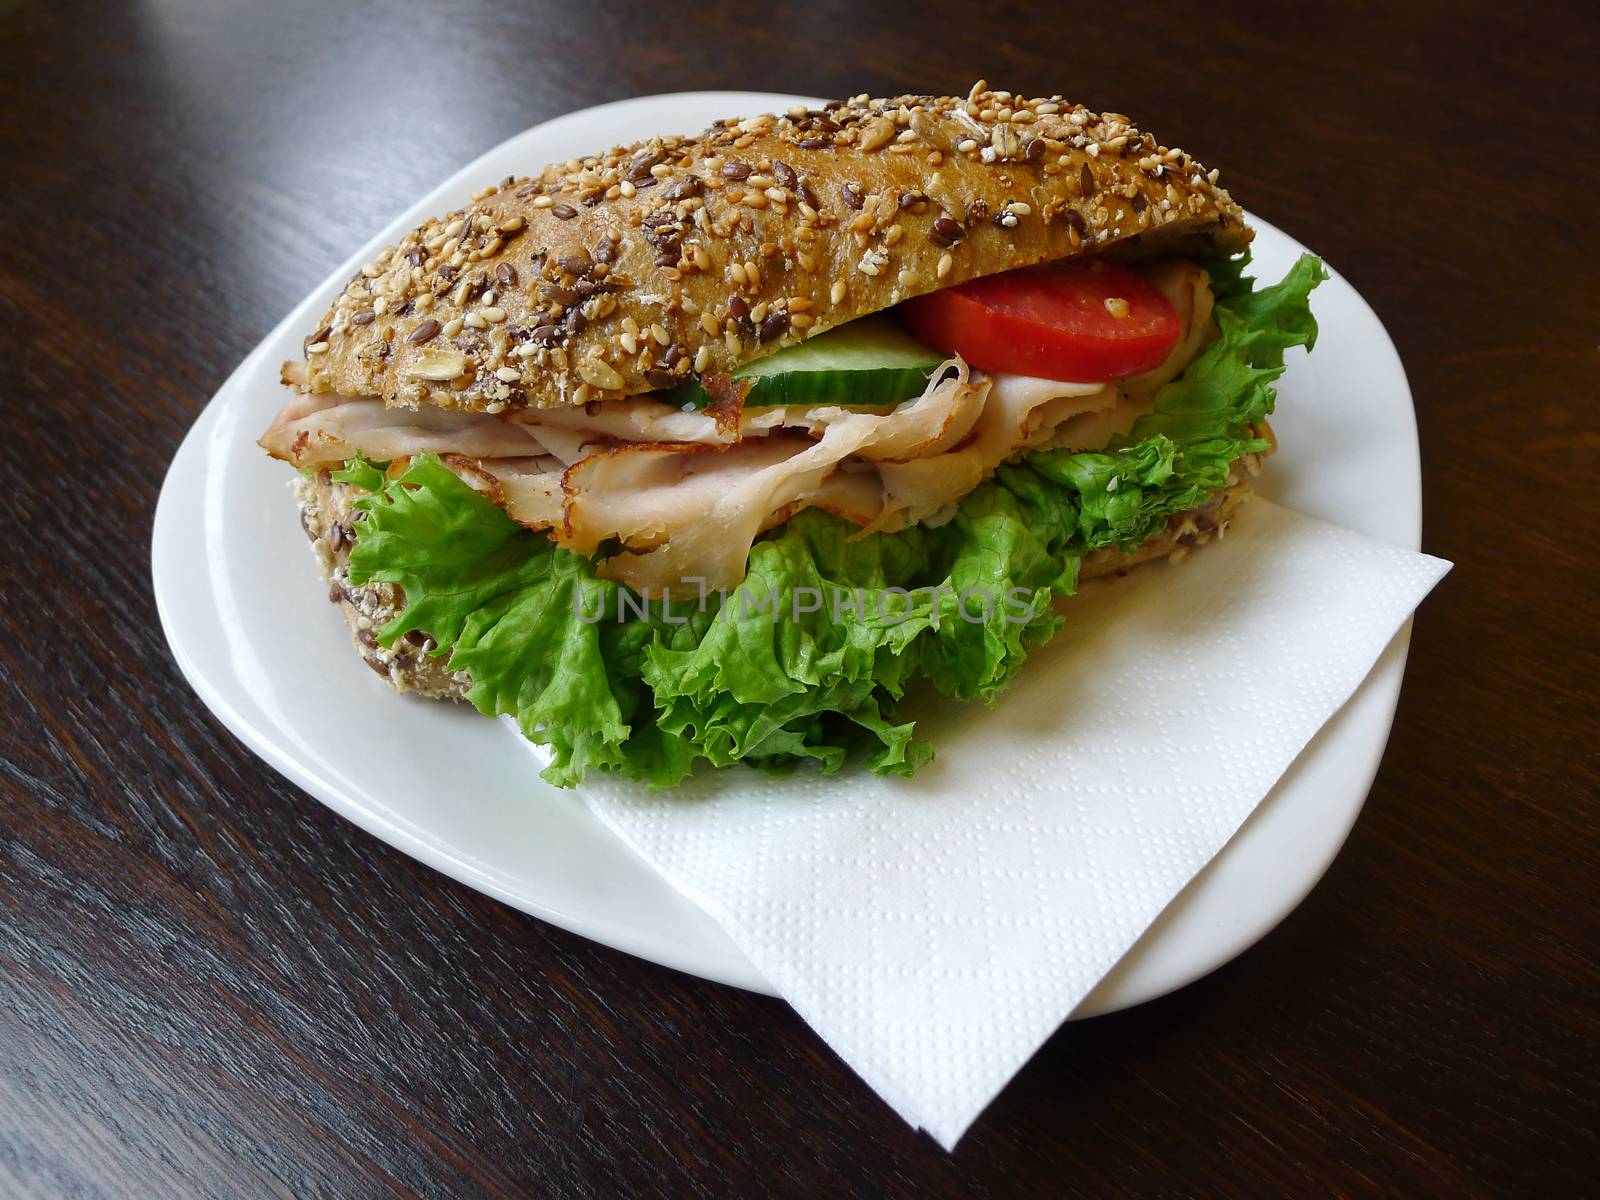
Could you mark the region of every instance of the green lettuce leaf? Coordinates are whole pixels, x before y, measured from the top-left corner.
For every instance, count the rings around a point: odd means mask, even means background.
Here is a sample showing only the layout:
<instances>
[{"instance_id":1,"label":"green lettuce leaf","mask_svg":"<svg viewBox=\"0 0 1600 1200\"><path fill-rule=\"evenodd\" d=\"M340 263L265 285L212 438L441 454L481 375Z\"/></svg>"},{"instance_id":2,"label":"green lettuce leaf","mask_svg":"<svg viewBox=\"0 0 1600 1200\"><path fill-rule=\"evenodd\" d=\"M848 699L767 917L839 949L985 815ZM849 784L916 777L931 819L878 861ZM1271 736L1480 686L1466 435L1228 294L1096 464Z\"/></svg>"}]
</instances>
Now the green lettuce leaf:
<instances>
[{"instance_id":1,"label":"green lettuce leaf","mask_svg":"<svg viewBox=\"0 0 1600 1200\"><path fill-rule=\"evenodd\" d=\"M1242 455L1266 450L1270 443L1258 433L1260 424L1272 410L1275 394L1271 385L1284 371L1284 352L1291 346L1313 347L1317 328L1309 306L1309 292L1328 275L1318 259L1303 254L1280 284L1257 291L1240 282L1244 259L1210 264L1218 300L1214 315L1221 334L1180 377L1158 392L1152 411L1138 419L1128 434L1105 452L1045 452L1028 457L1026 465L1069 491L1080 512L1075 549L1084 554L1114 544L1129 550L1161 529L1169 517L1193 507L1226 485L1231 464Z\"/></svg>"},{"instance_id":2,"label":"green lettuce leaf","mask_svg":"<svg viewBox=\"0 0 1600 1200\"><path fill-rule=\"evenodd\" d=\"M728 593L647 606L625 588L594 575L593 564L514 522L430 455L418 456L397 477L357 458L335 476L366 492L349 568L352 584L381 581L401 588L405 604L376 635L385 646L417 629L473 681L467 697L486 715L512 715L525 735L551 749L547 780L566 786L599 769L664 786L680 781L701 760L717 766L745 762L779 770L807 760L829 773L859 754L874 771L909 775L932 758L932 749L895 707L918 680L952 696L993 701L1035 646L1060 628L1054 600L1074 592L1081 557L1110 544L1130 549L1225 485L1230 463L1267 445L1259 434L1287 348L1316 340L1307 297L1326 272L1307 255L1274 287L1255 290L1243 275L1244 259L1211 263L1221 335L1116 445L1097 453L1042 452L1006 466L962 501L948 523L855 539L855 527L819 510L804 510L754 545L745 581Z\"/></svg>"}]
</instances>

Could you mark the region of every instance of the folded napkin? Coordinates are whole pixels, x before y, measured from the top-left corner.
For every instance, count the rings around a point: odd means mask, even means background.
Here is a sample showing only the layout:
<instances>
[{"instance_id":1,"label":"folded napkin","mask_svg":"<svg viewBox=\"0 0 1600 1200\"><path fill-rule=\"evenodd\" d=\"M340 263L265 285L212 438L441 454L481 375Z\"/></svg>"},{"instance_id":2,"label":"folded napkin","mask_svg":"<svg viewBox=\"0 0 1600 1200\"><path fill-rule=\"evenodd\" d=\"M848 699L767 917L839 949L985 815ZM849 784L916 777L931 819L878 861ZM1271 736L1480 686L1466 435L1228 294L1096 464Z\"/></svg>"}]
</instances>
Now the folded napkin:
<instances>
[{"instance_id":1,"label":"folded napkin","mask_svg":"<svg viewBox=\"0 0 1600 1200\"><path fill-rule=\"evenodd\" d=\"M937 760L912 781L798 771L778 778L744 770L705 772L669 793L604 780L580 789L593 811L673 884L707 910L802 1017L905 1118L951 1148L986 1105L1232 836L1314 735L1355 691L1391 638L1450 565L1255 499L1245 507L1228 537L1178 562L1141 568L1123 579L1090 584L1064 606L1069 621L1053 641L1035 653L996 707L936 705L922 727L937 746Z\"/></svg>"}]
</instances>

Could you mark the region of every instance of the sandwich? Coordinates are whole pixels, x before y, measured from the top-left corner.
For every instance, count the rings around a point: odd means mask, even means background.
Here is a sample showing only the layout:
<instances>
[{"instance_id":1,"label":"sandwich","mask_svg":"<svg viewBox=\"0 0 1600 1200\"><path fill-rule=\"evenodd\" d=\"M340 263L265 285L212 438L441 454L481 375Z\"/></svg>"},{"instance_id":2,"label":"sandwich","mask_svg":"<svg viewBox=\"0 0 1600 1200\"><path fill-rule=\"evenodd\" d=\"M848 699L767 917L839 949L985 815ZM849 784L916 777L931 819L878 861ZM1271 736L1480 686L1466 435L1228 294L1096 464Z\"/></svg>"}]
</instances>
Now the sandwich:
<instances>
[{"instance_id":1,"label":"sandwich","mask_svg":"<svg viewBox=\"0 0 1600 1200\"><path fill-rule=\"evenodd\" d=\"M1315 342L1308 296L1325 272L1307 255L1278 284L1258 288L1246 273L1252 230L1214 172L1111 113L979 85L966 97L866 98L718 122L697 136L659 136L482 188L465 207L419 226L356 273L282 370L290 398L259 443L293 468L301 522L361 657L395 691L467 701L548 749L547 780L564 786L603 771L665 787L706 766L859 768L910 776L934 754L912 716L919 692L994 703L1030 651L1059 629L1081 580L1183 553L1223 534L1275 443L1267 422L1286 349Z\"/></svg>"}]
</instances>

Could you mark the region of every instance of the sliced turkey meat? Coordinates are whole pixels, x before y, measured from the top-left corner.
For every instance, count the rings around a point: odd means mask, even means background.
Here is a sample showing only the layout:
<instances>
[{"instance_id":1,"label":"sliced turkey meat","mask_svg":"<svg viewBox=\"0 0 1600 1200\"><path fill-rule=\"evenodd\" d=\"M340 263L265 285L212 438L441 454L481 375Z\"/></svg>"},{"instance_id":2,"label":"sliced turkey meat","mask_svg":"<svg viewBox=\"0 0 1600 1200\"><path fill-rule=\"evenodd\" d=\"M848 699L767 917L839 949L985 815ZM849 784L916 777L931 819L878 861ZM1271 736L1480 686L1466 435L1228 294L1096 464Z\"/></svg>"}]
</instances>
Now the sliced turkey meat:
<instances>
[{"instance_id":1,"label":"sliced turkey meat","mask_svg":"<svg viewBox=\"0 0 1600 1200\"><path fill-rule=\"evenodd\" d=\"M743 578L754 538L807 506L821 507L871 531L890 531L942 517L1007 459L1040 446L1097 449L1129 429L1160 387L1182 372L1214 334L1209 276L1191 262L1168 262L1148 268L1147 275L1177 309L1186 331L1169 358L1151 372L1114 384L1080 384L978 372L955 359L935 373L921 396L888 410L819 405L743 409L725 379L712 391L724 397L712 410L684 410L647 395L595 404L494 414L386 407L377 399L314 394L295 396L260 441L269 452L298 466L334 466L357 454L376 460L399 460L430 450L522 524L548 531L557 544L591 557L611 542L624 548L598 564L598 573L647 594L733 586Z\"/></svg>"}]
</instances>

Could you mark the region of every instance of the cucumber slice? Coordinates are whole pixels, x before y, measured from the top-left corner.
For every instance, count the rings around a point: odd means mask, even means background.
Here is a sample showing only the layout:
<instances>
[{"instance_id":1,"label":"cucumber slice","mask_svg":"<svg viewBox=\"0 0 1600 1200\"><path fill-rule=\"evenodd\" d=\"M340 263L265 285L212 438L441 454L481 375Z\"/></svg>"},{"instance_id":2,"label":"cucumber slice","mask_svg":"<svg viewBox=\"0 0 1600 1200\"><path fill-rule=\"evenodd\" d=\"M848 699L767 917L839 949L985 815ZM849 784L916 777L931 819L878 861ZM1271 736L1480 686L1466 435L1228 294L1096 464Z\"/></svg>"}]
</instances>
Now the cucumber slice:
<instances>
[{"instance_id":1,"label":"cucumber slice","mask_svg":"<svg viewBox=\"0 0 1600 1200\"><path fill-rule=\"evenodd\" d=\"M945 358L908 335L891 316L876 314L854 320L735 369L734 378L751 380L752 386L745 399L745 407L825 405L891 407L922 394L929 376ZM712 399L698 384L688 383L663 393L665 402L696 408L706 407Z\"/></svg>"}]
</instances>

